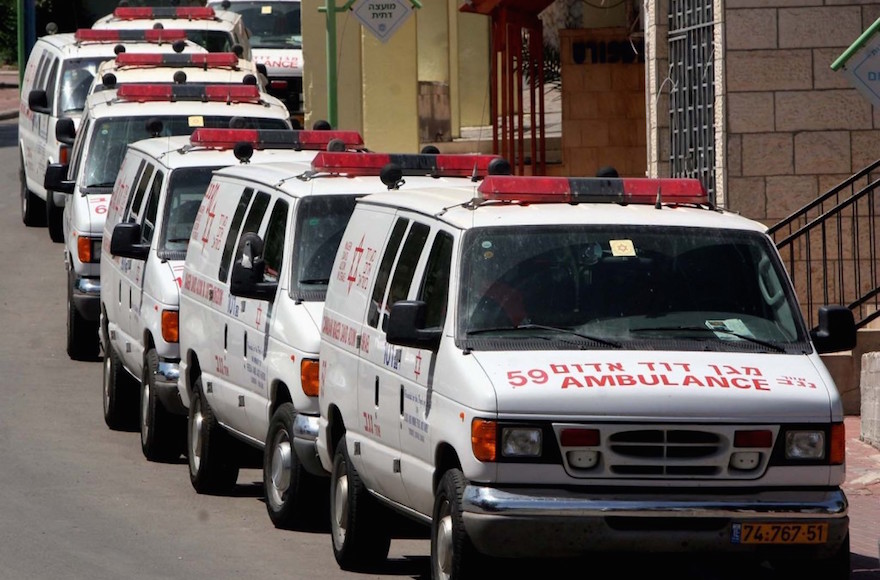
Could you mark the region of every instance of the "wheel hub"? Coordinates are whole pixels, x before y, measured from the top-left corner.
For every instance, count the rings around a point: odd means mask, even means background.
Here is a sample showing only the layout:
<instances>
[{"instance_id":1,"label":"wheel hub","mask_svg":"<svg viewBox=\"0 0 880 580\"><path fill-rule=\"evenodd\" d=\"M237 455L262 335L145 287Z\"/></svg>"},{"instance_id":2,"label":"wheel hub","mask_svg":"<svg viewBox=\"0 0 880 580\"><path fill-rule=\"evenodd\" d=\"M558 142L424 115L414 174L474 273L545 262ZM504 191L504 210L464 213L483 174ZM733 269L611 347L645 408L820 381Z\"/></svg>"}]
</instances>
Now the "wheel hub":
<instances>
[{"instance_id":1,"label":"wheel hub","mask_svg":"<svg viewBox=\"0 0 880 580\"><path fill-rule=\"evenodd\" d=\"M337 546L342 546L344 543L347 525L348 504L348 479L346 474L342 474L337 478L334 492L333 515L333 527L334 539Z\"/></svg>"},{"instance_id":2,"label":"wheel hub","mask_svg":"<svg viewBox=\"0 0 880 580\"><path fill-rule=\"evenodd\" d=\"M277 505L282 503L289 488L291 479L291 447L288 439L279 434L272 455L270 468L271 468L270 474L272 486L271 492L273 501Z\"/></svg>"}]
</instances>

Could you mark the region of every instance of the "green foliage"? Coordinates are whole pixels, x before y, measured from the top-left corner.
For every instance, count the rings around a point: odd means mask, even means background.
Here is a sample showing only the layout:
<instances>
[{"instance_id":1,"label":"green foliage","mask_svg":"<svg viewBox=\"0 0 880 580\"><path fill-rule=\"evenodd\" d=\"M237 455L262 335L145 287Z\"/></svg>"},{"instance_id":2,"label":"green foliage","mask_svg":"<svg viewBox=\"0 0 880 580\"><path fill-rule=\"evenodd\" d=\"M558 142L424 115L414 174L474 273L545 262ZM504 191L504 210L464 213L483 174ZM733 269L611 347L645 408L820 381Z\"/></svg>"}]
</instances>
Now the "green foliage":
<instances>
[{"instance_id":1,"label":"green foliage","mask_svg":"<svg viewBox=\"0 0 880 580\"><path fill-rule=\"evenodd\" d=\"M18 46L17 29L17 0L0 0L0 65L17 64L17 50Z\"/></svg>"}]
</instances>

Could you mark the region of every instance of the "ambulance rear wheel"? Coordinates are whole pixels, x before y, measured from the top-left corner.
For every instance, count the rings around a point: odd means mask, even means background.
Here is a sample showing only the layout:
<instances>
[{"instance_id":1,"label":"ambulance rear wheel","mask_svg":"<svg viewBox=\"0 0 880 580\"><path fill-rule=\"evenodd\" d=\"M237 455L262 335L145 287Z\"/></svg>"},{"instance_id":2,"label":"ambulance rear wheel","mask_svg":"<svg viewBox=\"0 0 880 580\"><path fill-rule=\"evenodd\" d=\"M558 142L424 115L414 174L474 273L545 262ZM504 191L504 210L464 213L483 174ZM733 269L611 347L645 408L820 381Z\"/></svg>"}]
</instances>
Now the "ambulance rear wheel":
<instances>
[{"instance_id":1,"label":"ambulance rear wheel","mask_svg":"<svg viewBox=\"0 0 880 580\"><path fill-rule=\"evenodd\" d=\"M293 529L315 526L320 516L326 516L326 503L327 495L326 478L319 478L309 473L301 463L293 446L293 426L296 414L293 404L288 402L280 405L271 418L264 450L263 465L264 490L268 514L275 527L282 529Z\"/></svg>"},{"instance_id":2,"label":"ambulance rear wheel","mask_svg":"<svg viewBox=\"0 0 880 580\"><path fill-rule=\"evenodd\" d=\"M472 544L465 529L462 514L462 498L466 484L464 476L460 469L450 469L443 476L436 490L431 528L431 576L433 580L457 580L481 576L488 558L478 553Z\"/></svg>"},{"instance_id":3,"label":"ambulance rear wheel","mask_svg":"<svg viewBox=\"0 0 880 580\"><path fill-rule=\"evenodd\" d=\"M47 191L47 195L45 203L46 216L45 218L50 238L54 242L58 243L63 242L63 209L55 205L52 191Z\"/></svg>"},{"instance_id":4,"label":"ambulance rear wheel","mask_svg":"<svg viewBox=\"0 0 880 580\"><path fill-rule=\"evenodd\" d=\"M217 421L205 397L202 388L202 380L199 376L195 382L191 396L187 426L187 449L190 478L193 487L199 494L217 494L231 492L237 481L239 468L235 460L238 456L233 449L231 438Z\"/></svg>"},{"instance_id":5,"label":"ambulance rear wheel","mask_svg":"<svg viewBox=\"0 0 880 580\"><path fill-rule=\"evenodd\" d=\"M20 174L21 210L22 222L29 227L37 227L45 225L45 217L43 201L27 188L27 181L23 156L20 156Z\"/></svg>"},{"instance_id":6,"label":"ambulance rear wheel","mask_svg":"<svg viewBox=\"0 0 880 580\"><path fill-rule=\"evenodd\" d=\"M345 435L337 444L331 476L330 502L331 534L333 551L337 562L342 569L352 571L366 571L387 559L391 538L387 515L382 513L383 509L369 493L348 454Z\"/></svg>"},{"instance_id":7,"label":"ambulance rear wheel","mask_svg":"<svg viewBox=\"0 0 880 580\"><path fill-rule=\"evenodd\" d=\"M102 380L103 392L103 410L105 423L111 430L132 430L136 422L137 409L136 386L130 376L124 369L112 345L105 341L106 351L103 361L103 376Z\"/></svg>"},{"instance_id":8,"label":"ambulance rear wheel","mask_svg":"<svg viewBox=\"0 0 880 580\"><path fill-rule=\"evenodd\" d=\"M159 357L156 349L149 349L144 359L140 393L140 428L142 452L147 460L161 462L171 462L177 460L183 452L185 447L186 431L185 418L181 415L176 415L167 411L158 397L155 382L155 378L159 363Z\"/></svg>"}]
</instances>

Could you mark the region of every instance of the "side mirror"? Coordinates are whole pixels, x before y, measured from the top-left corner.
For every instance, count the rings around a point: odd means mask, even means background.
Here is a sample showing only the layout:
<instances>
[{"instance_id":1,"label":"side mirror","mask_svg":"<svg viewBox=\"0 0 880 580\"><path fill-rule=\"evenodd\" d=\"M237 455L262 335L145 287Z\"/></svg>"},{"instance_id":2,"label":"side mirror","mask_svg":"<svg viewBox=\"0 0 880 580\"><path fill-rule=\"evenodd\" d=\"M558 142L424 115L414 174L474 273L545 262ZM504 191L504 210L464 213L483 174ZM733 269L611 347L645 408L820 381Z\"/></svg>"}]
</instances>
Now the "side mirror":
<instances>
[{"instance_id":1,"label":"side mirror","mask_svg":"<svg viewBox=\"0 0 880 580\"><path fill-rule=\"evenodd\" d=\"M818 327L810 333L815 347L820 354L850 350L856 346L857 339L854 319L852 311L846 307L841 305L821 306L818 312Z\"/></svg>"},{"instance_id":2,"label":"side mirror","mask_svg":"<svg viewBox=\"0 0 880 580\"><path fill-rule=\"evenodd\" d=\"M57 192L71 195L74 191L75 183L67 179L68 169L68 164L61 164L55 163L48 165L44 179L44 186L47 191Z\"/></svg>"},{"instance_id":3,"label":"side mirror","mask_svg":"<svg viewBox=\"0 0 880 580\"><path fill-rule=\"evenodd\" d=\"M263 250L263 240L255 233L248 232L243 234L239 242L236 258L233 264L230 282L230 293L235 296L267 301L273 301L277 290L278 282L264 282L265 263L262 256Z\"/></svg>"},{"instance_id":4,"label":"side mirror","mask_svg":"<svg viewBox=\"0 0 880 580\"><path fill-rule=\"evenodd\" d=\"M28 106L31 111L44 114L51 114L51 110L48 105L48 97L46 91L42 89L32 89L28 95Z\"/></svg>"},{"instance_id":5,"label":"side mirror","mask_svg":"<svg viewBox=\"0 0 880 580\"><path fill-rule=\"evenodd\" d=\"M59 119L56 123L55 130L55 134L57 141L61 142L61 143L72 146L74 142L76 134L76 128L73 119L64 117Z\"/></svg>"},{"instance_id":6,"label":"side mirror","mask_svg":"<svg viewBox=\"0 0 880 580\"><path fill-rule=\"evenodd\" d=\"M439 348L442 330L438 328L424 328L427 306L424 301L413 301L403 300L395 303L391 306L386 331L386 339L388 343L403 346L425 349L435 351Z\"/></svg>"},{"instance_id":7,"label":"side mirror","mask_svg":"<svg viewBox=\"0 0 880 580\"><path fill-rule=\"evenodd\" d=\"M142 228L140 223L119 223L114 227L111 238L110 247L110 253L115 256L144 261L149 253L149 245L141 243L142 237Z\"/></svg>"}]
</instances>

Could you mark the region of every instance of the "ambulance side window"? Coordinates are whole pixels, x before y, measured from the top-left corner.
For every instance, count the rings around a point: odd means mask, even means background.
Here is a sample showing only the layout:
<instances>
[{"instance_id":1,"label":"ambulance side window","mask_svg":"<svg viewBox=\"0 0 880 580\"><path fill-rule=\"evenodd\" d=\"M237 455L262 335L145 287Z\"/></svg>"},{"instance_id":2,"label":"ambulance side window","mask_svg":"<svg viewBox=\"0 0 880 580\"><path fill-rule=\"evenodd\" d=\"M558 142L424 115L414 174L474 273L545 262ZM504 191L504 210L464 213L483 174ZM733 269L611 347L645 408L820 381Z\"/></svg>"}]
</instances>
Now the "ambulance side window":
<instances>
[{"instance_id":1,"label":"ambulance side window","mask_svg":"<svg viewBox=\"0 0 880 580\"><path fill-rule=\"evenodd\" d=\"M420 223L413 223L402 249L392 280L382 320L382 327L384 331L387 323L387 313L391 306L398 301L406 299L409 291L418 262L430 232L430 226Z\"/></svg>"},{"instance_id":2,"label":"ambulance side window","mask_svg":"<svg viewBox=\"0 0 880 580\"><path fill-rule=\"evenodd\" d=\"M368 317L368 324L375 329L378 325L379 317L379 306L383 300L394 261L407 226L410 221L401 217L395 224L393 229L378 271L369 306Z\"/></svg>"},{"instance_id":3,"label":"ambulance side window","mask_svg":"<svg viewBox=\"0 0 880 580\"><path fill-rule=\"evenodd\" d=\"M48 109L52 110L54 109L56 86L60 59L55 58L53 61L48 76L46 90Z\"/></svg>"},{"instance_id":4,"label":"ambulance side window","mask_svg":"<svg viewBox=\"0 0 880 580\"><path fill-rule=\"evenodd\" d=\"M151 187L142 224L142 239L143 243L148 244L151 242L156 228L156 221L158 210L159 202L164 176L163 172L159 171L156 174Z\"/></svg>"},{"instance_id":5,"label":"ambulance side window","mask_svg":"<svg viewBox=\"0 0 880 580\"><path fill-rule=\"evenodd\" d=\"M130 222L135 220L140 212L141 206L149 183L154 171L154 166L151 164L146 164L141 174L136 186L130 209L126 214L126 221Z\"/></svg>"},{"instance_id":6,"label":"ambulance side window","mask_svg":"<svg viewBox=\"0 0 880 580\"><path fill-rule=\"evenodd\" d=\"M264 241L264 250L263 255L265 264L264 281L278 282L281 273L283 262L283 253L288 211L288 203L283 200L278 200L275 204L270 217Z\"/></svg>"},{"instance_id":7,"label":"ambulance side window","mask_svg":"<svg viewBox=\"0 0 880 580\"><path fill-rule=\"evenodd\" d=\"M440 231L436 236L429 255L421 287L417 299L422 300L427 304L425 324L426 328L440 327L444 325L448 299L453 243L453 238L449 233Z\"/></svg>"},{"instance_id":8,"label":"ambulance side window","mask_svg":"<svg viewBox=\"0 0 880 580\"><path fill-rule=\"evenodd\" d=\"M238 237L238 233L240 228L246 211L254 192L253 188L245 188L242 194L235 211L225 243L218 276L219 280L225 282L229 273L230 261L234 252Z\"/></svg>"},{"instance_id":9,"label":"ambulance side window","mask_svg":"<svg viewBox=\"0 0 880 580\"><path fill-rule=\"evenodd\" d=\"M34 87L38 89L45 89L45 84L46 74L49 67L48 57L48 53L44 53L41 57L38 66L36 74L36 81Z\"/></svg>"},{"instance_id":10,"label":"ambulance side window","mask_svg":"<svg viewBox=\"0 0 880 580\"><path fill-rule=\"evenodd\" d=\"M68 179L71 179L75 180L79 172L80 163L82 161L85 138L79 138L75 140L73 149L71 153L71 158L70 165L68 169ZM90 118L84 118L80 126L77 130L77 134L88 135L92 122Z\"/></svg>"},{"instance_id":11,"label":"ambulance side window","mask_svg":"<svg viewBox=\"0 0 880 580\"><path fill-rule=\"evenodd\" d=\"M120 222L127 221L127 218L130 214L131 206L133 205L134 195L138 183L145 168L146 164L145 160L141 160L135 173L130 188L129 188L125 206L122 210Z\"/></svg>"}]
</instances>

